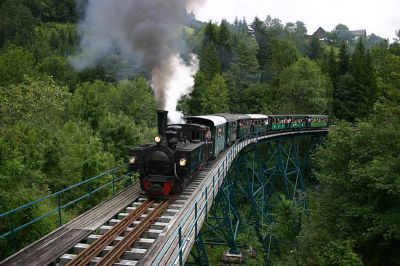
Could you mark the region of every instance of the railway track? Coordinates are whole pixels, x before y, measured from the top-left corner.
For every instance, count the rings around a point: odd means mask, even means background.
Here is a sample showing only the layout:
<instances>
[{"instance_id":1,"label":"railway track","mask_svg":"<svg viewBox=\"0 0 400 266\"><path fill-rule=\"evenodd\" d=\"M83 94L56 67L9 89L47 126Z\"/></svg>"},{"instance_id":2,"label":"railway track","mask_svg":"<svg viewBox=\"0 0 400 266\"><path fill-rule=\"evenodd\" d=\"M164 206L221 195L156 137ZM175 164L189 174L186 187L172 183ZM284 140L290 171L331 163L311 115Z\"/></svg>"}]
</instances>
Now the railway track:
<instances>
[{"instance_id":1,"label":"railway track","mask_svg":"<svg viewBox=\"0 0 400 266\"><path fill-rule=\"evenodd\" d=\"M74 266L81 265L135 265L143 256L147 250L155 241L158 236L167 228L168 224L179 210L185 199L165 200L161 200L147 199L142 197L118 214L116 218L110 220L85 239L74 246L72 252L63 255L60 259L60 265Z\"/></svg>"}]
</instances>

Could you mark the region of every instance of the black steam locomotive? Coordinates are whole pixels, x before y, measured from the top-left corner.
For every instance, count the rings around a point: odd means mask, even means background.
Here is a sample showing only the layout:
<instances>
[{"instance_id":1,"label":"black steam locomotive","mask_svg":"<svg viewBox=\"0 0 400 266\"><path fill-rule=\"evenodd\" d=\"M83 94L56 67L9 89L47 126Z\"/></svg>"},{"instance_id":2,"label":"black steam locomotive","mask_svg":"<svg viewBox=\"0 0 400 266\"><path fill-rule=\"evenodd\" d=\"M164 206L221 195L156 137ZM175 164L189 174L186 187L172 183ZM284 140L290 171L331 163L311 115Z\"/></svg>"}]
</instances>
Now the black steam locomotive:
<instances>
[{"instance_id":1,"label":"black steam locomotive","mask_svg":"<svg viewBox=\"0 0 400 266\"><path fill-rule=\"evenodd\" d=\"M129 165L131 170L139 173L141 189L147 194L157 196L162 195L179 194L187 185L196 174L203 169L207 161L217 157L220 152L240 138L250 133L255 133L261 135L283 131L310 130L328 127L328 117L324 115L274 115L268 116L260 114L222 114L185 117L187 124L173 124L167 125L167 111L157 111L158 119L158 136L156 136L153 143L143 145L130 151Z\"/></svg>"}]
</instances>

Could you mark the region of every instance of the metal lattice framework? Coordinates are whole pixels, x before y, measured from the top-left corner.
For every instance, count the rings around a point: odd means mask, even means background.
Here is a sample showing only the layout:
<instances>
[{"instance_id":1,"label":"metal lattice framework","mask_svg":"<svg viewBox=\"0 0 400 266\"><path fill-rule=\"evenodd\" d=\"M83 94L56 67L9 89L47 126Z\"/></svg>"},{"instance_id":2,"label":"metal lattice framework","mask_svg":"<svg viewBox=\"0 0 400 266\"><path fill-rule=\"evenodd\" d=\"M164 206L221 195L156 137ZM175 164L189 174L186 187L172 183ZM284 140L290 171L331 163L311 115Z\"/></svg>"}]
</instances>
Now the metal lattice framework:
<instances>
[{"instance_id":1,"label":"metal lattice framework","mask_svg":"<svg viewBox=\"0 0 400 266\"><path fill-rule=\"evenodd\" d=\"M220 188L213 204L206 218L202 231L207 243L214 245L227 245L230 254L239 254L240 252L236 239L241 226L241 209L237 202L248 202L250 209L246 222L253 225L259 242L263 245L265 260L269 261L272 247L276 246L277 242L269 231L270 225L273 221L272 211L274 207L271 198L280 193L296 204L306 208L303 174L309 165L309 155L318 143L322 142L325 136L311 136L305 137L296 137L269 139L249 145L240 152L227 174Z\"/></svg>"}]
</instances>

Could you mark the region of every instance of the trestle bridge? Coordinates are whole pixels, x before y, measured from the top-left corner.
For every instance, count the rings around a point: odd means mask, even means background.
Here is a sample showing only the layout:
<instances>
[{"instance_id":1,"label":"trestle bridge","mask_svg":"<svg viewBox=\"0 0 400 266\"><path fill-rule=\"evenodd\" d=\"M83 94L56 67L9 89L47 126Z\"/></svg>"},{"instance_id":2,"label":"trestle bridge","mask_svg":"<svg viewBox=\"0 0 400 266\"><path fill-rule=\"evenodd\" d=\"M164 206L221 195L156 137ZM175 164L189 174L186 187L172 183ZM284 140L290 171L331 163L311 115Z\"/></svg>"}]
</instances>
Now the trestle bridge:
<instances>
[{"instance_id":1,"label":"trestle bridge","mask_svg":"<svg viewBox=\"0 0 400 266\"><path fill-rule=\"evenodd\" d=\"M239 263L243 262L243 254L237 243L237 236L241 226L241 214L238 198L242 197L250 204L252 216L258 239L262 243L267 258L274 246L274 239L264 227L272 222L270 198L276 193L280 193L289 199L306 206L303 181L304 172L308 166L308 157L315 144L319 143L326 137L328 129L306 131L284 132L263 136L251 134L244 137L220 154L216 160L210 162L185 190L181 195L162 199L150 199L140 193L139 184L133 180L131 175L125 173L126 167L122 166L64 190L0 215L1 228L0 248L10 247L15 253L2 261L0 265L177 265L189 264L204 265L209 264L205 243L227 246L224 261L228 264L232 262ZM56 223L58 228L32 244L16 252L21 246L20 241L32 238L24 234L28 228L44 221ZM28 222L19 223L25 212L34 212L37 204L46 204L46 201L56 202L57 208ZM69 222L64 224L67 209L83 201L90 204L91 209ZM94 195L106 189L114 196L102 203ZM88 193L73 199L73 190L83 186ZM107 181L99 181L102 177Z\"/></svg>"}]
</instances>

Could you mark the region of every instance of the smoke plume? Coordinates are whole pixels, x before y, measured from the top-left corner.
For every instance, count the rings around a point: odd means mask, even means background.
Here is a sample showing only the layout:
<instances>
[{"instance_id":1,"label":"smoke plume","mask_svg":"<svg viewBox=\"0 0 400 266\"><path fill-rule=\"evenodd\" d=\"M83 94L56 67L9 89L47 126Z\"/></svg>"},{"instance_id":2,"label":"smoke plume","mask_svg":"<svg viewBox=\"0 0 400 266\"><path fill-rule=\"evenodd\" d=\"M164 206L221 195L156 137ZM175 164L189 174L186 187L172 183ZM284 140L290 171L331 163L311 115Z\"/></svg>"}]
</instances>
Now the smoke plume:
<instances>
[{"instance_id":1,"label":"smoke plume","mask_svg":"<svg viewBox=\"0 0 400 266\"><path fill-rule=\"evenodd\" d=\"M85 16L79 27L81 38L80 49L82 53L71 60L73 65L78 69L94 66L105 56L115 49L121 51L123 56L139 63L141 68L151 77L151 83L159 108L175 111L176 105L180 97L188 93L193 85L193 76L198 68L198 61L194 55L190 56L189 62L185 62L181 56L184 46L182 38L183 26L188 18L187 13L200 4L205 0L88 0Z\"/></svg>"}]
</instances>

